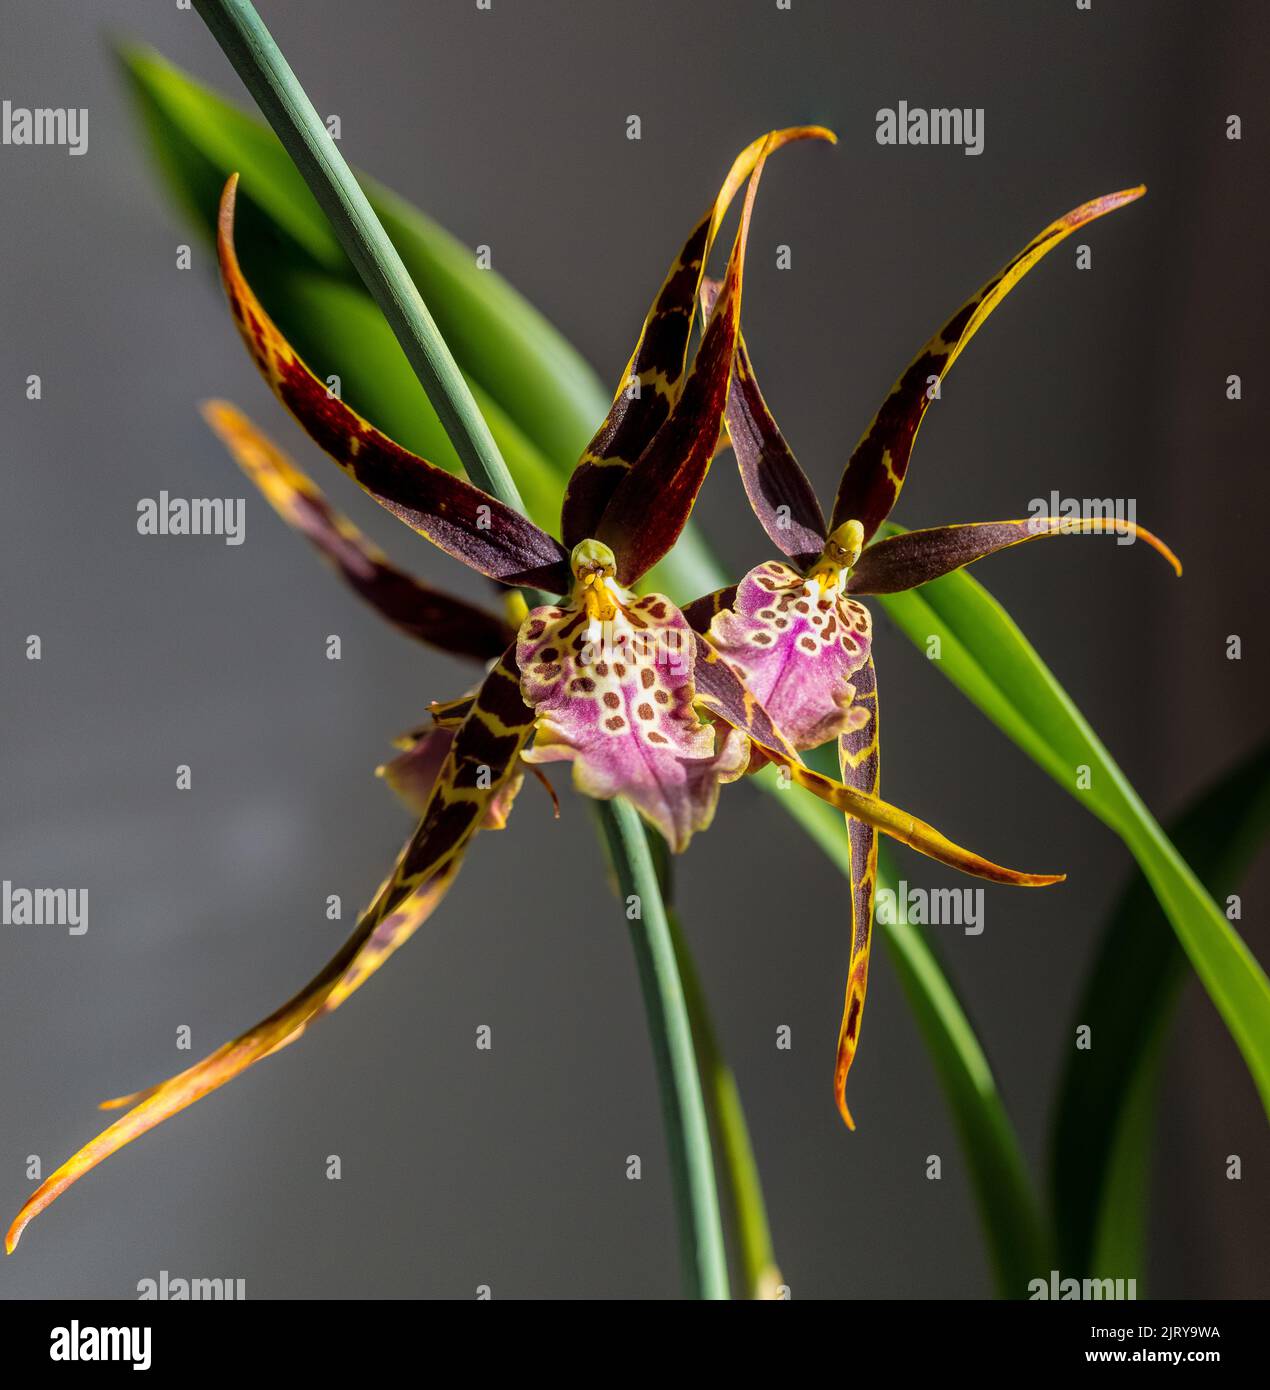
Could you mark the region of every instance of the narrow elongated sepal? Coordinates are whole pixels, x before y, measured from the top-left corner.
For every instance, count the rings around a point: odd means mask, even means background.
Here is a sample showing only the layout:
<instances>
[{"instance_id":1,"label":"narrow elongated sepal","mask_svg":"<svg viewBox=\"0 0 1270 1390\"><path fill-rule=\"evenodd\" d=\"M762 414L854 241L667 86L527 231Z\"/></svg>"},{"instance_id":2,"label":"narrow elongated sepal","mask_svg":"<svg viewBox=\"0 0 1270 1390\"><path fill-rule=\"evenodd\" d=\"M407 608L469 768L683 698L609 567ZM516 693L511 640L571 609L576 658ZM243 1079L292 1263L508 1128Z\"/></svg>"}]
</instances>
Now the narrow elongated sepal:
<instances>
[{"instance_id":1,"label":"narrow elongated sepal","mask_svg":"<svg viewBox=\"0 0 1270 1390\"><path fill-rule=\"evenodd\" d=\"M853 676L868 660L872 641L871 618L866 608L836 587L828 591L776 560L753 568L738 584L733 605L716 613L706 634L709 642L739 673L744 683L796 750L815 748L845 732L865 716L853 706Z\"/></svg>"},{"instance_id":2,"label":"narrow elongated sepal","mask_svg":"<svg viewBox=\"0 0 1270 1390\"><path fill-rule=\"evenodd\" d=\"M834 1077L834 1096L841 1115L848 1128L855 1126L844 1096L847 1078L857 1050L866 995L872 935L877 859L877 832L873 826L851 815L846 818L851 876L852 933L843 1013L838 1040ZM877 797L880 783L879 715L875 667L871 655L854 677L856 709L866 711L867 719L839 737L839 767L843 784Z\"/></svg>"},{"instance_id":3,"label":"narrow elongated sepal","mask_svg":"<svg viewBox=\"0 0 1270 1390\"><path fill-rule=\"evenodd\" d=\"M801 569L807 568L822 552L828 534L822 510L811 484L777 426L758 385L743 334L738 335L726 416L728 436L752 510L773 543ZM712 310L720 287L719 282L706 278L701 289L702 311L707 318Z\"/></svg>"},{"instance_id":4,"label":"narrow elongated sepal","mask_svg":"<svg viewBox=\"0 0 1270 1390\"><path fill-rule=\"evenodd\" d=\"M836 141L836 137L823 127L807 126L774 131L752 142L736 158L713 203L694 227L671 267L646 317L632 356L619 382L610 411L582 455L568 485L562 513L562 538L569 547L595 535L602 515L625 471L633 466L672 411L683 390L688 347L695 313L697 294L717 231L733 198L751 174L762 155L790 142L806 139Z\"/></svg>"},{"instance_id":5,"label":"narrow elongated sepal","mask_svg":"<svg viewBox=\"0 0 1270 1390\"><path fill-rule=\"evenodd\" d=\"M112 1109L132 1102L132 1108L48 1177L26 1202L7 1234L6 1248L11 1254L27 1224L74 1182L120 1148L234 1078L252 1064L293 1041L316 1018L334 1009L369 977L431 914L455 877L467 846L490 802L517 769L518 756L532 730L532 716L521 701L513 654L509 649L485 679L469 717L457 731L420 824L373 903L337 955L300 993L254 1028L226 1044L199 1063L155 1087L107 1104Z\"/></svg>"},{"instance_id":6,"label":"narrow elongated sepal","mask_svg":"<svg viewBox=\"0 0 1270 1390\"><path fill-rule=\"evenodd\" d=\"M1146 187L1140 186L1093 199L1052 222L958 310L918 354L893 387L845 466L830 522L831 530L854 518L862 522L866 544L893 509L902 487L917 432L937 386L981 325L1025 274L1072 232L1142 196Z\"/></svg>"},{"instance_id":7,"label":"narrow elongated sepal","mask_svg":"<svg viewBox=\"0 0 1270 1390\"><path fill-rule=\"evenodd\" d=\"M535 586L554 593L569 588L568 556L559 543L511 507L394 442L348 407L315 376L273 323L243 275L233 244L233 227L237 174L228 180L222 196L218 227L218 249L222 280L237 325L247 349L272 390L312 438L350 476L381 505L421 535L481 573L504 584Z\"/></svg>"},{"instance_id":8,"label":"narrow elongated sepal","mask_svg":"<svg viewBox=\"0 0 1270 1390\"><path fill-rule=\"evenodd\" d=\"M618 580L632 585L671 549L689 519L697 494L715 457L727 403L731 365L739 332L745 254L755 198L767 156L764 150L754 167L722 287L682 392L642 454L615 486L594 533L616 555Z\"/></svg>"},{"instance_id":9,"label":"narrow elongated sepal","mask_svg":"<svg viewBox=\"0 0 1270 1390\"><path fill-rule=\"evenodd\" d=\"M309 477L238 409L228 402L212 400L202 406L203 417L282 519L306 536L363 599L401 632L442 650L484 662L499 656L515 633L500 617L427 585L392 565L383 554L353 523L336 511Z\"/></svg>"},{"instance_id":10,"label":"narrow elongated sepal","mask_svg":"<svg viewBox=\"0 0 1270 1390\"><path fill-rule=\"evenodd\" d=\"M653 593L621 604L609 619L593 627L585 610L567 605L532 609L521 629L517 652L524 699L537 713L535 740L523 759L531 764L570 761L576 789L599 800L624 795L677 853L686 848L693 834L712 821L721 783L742 775L748 760L748 741L731 728L721 732L699 721L693 710L695 643L688 625L668 598Z\"/></svg>"},{"instance_id":11,"label":"narrow elongated sepal","mask_svg":"<svg viewBox=\"0 0 1270 1390\"><path fill-rule=\"evenodd\" d=\"M786 763L791 780L843 812L860 819L882 833L945 865L989 882L1022 887L1045 887L1064 881L1065 874L1040 874L1013 870L996 864L954 843L930 825L881 799L842 785L805 767Z\"/></svg>"},{"instance_id":12,"label":"narrow elongated sepal","mask_svg":"<svg viewBox=\"0 0 1270 1390\"><path fill-rule=\"evenodd\" d=\"M1065 875L1034 874L1007 869L955 844L930 825L871 794L844 785L805 766L759 702L749 693L733 669L699 635L695 681L697 702L728 724L745 732L764 755L785 770L788 779L837 809L856 818L938 862L984 880L1013 886L1040 887L1063 881Z\"/></svg>"},{"instance_id":13,"label":"narrow elongated sepal","mask_svg":"<svg viewBox=\"0 0 1270 1390\"><path fill-rule=\"evenodd\" d=\"M6 1250L12 1254L26 1226L72 1184L106 1158L163 1121L234 1078L252 1064L282 1046L310 1021L378 931L388 934L414 929L433 909L451 880L447 875L420 886L398 898L389 910L381 899L359 922L356 931L332 962L294 998L261 1023L224 1046L193 1067L154 1088L106 1104L104 1108L133 1107L49 1176L25 1203L6 1236Z\"/></svg>"},{"instance_id":14,"label":"narrow elongated sepal","mask_svg":"<svg viewBox=\"0 0 1270 1390\"><path fill-rule=\"evenodd\" d=\"M1077 519L1058 517L1034 517L1026 519L960 524L907 532L876 542L862 553L847 582L849 592L862 595L895 593L917 587L1006 548L1045 537L1108 533L1142 541L1162 555L1180 577L1183 566L1169 547L1154 534L1135 523L1108 518Z\"/></svg>"}]
</instances>

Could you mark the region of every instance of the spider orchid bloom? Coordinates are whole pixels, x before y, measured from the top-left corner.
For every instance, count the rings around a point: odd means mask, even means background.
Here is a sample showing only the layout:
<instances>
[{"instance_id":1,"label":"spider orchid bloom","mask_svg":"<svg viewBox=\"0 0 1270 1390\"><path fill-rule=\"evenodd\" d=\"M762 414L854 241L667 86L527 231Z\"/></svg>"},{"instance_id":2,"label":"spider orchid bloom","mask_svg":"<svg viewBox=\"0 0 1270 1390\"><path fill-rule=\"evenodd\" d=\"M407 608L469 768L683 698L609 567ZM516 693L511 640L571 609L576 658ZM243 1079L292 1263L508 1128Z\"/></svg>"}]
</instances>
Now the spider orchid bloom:
<instances>
[{"instance_id":1,"label":"spider orchid bloom","mask_svg":"<svg viewBox=\"0 0 1270 1390\"><path fill-rule=\"evenodd\" d=\"M326 502L318 488L231 406L212 403L207 417L278 512L305 533L363 597L409 635L491 665L472 696L434 709L433 728L407 737L405 753L383 770L391 784L422 811L420 822L381 889L338 954L301 992L258 1025L174 1078L103 1106L127 1112L40 1184L7 1233L11 1252L28 1222L77 1179L116 1150L298 1037L311 1021L334 1009L425 921L449 888L475 831L503 825L523 772L522 754L537 730L541 738L530 757L573 761L579 786L597 796L627 795L677 850L710 821L721 780L741 774L748 757L748 737L722 722L703 724L693 712L697 639L669 599L632 594L632 585L671 548L684 526L718 443L738 332L744 252L759 176L768 153L795 139L834 139L819 127L775 131L744 149L675 261L650 310L610 411L578 464L563 511L563 544L493 497L396 445L329 393L282 337L242 275L232 242L236 178L230 178L222 199L218 246L224 285L242 337L270 386L316 442L379 503L432 542L500 585L538 587L563 597L525 616L519 634L509 621L422 585L393 566ZM724 214L747 179L749 187L718 302L689 370L688 346L704 269ZM754 718L731 673L721 672L722 703Z\"/></svg>"},{"instance_id":2,"label":"spider orchid bloom","mask_svg":"<svg viewBox=\"0 0 1270 1390\"><path fill-rule=\"evenodd\" d=\"M736 586L705 596L684 611L798 750L812 749L836 737L843 783L876 796L879 784L878 701L870 614L859 598L912 589L1006 548L1044 537L1091 531L1130 532L1153 547L1181 574L1178 558L1156 536L1132 523L1107 519L1081 522L1054 516L942 526L873 540L898 500L919 426L943 378L990 313L1029 270L1071 232L1143 195L1143 186L1093 199L1051 223L959 309L915 357L890 392L846 464L827 526L813 487L779 431L759 389L743 337L737 347L726 423L747 496L764 531L789 561L768 561L750 570ZM855 1128L845 1101L845 1083L857 1046L867 983L876 869L876 835L872 825L848 816L854 923L835 1074L835 1099L847 1126ZM719 292L717 283L706 279L700 292L705 313Z\"/></svg>"},{"instance_id":3,"label":"spider orchid bloom","mask_svg":"<svg viewBox=\"0 0 1270 1390\"><path fill-rule=\"evenodd\" d=\"M896 808L808 769L762 707L664 596L634 594L632 586L669 551L685 525L721 434L733 355L737 349L744 251L758 179L768 152L795 138L833 138L818 128L798 128L757 140L737 158L718 196L677 257L651 309L612 406L572 476L563 507L563 544L490 495L400 447L331 395L284 339L241 274L232 239L236 179L229 179L222 201L218 240L222 277L243 340L268 383L312 438L381 505L441 548L501 585L540 587L561 597L521 615L519 626L426 586L389 564L296 466L232 406L213 402L204 409L210 423L280 515L308 537L365 599L408 635L490 665L473 694L432 709L432 725L406 736L404 754L382 771L422 818L389 876L335 958L301 992L259 1024L189 1069L147 1090L104 1103L127 1112L46 1179L21 1209L6 1238L12 1252L26 1225L72 1183L115 1151L300 1036L310 1023L336 1008L424 923L448 890L478 829L503 827L526 765L572 761L577 787L596 798L624 794L677 851L712 818L720 783L742 775L752 746L787 768L793 780L842 810L949 864L998 882L1047 884L1056 877L1018 873L983 860ZM689 370L687 349L706 257L728 203L748 177L749 187L721 291Z\"/></svg>"}]
</instances>

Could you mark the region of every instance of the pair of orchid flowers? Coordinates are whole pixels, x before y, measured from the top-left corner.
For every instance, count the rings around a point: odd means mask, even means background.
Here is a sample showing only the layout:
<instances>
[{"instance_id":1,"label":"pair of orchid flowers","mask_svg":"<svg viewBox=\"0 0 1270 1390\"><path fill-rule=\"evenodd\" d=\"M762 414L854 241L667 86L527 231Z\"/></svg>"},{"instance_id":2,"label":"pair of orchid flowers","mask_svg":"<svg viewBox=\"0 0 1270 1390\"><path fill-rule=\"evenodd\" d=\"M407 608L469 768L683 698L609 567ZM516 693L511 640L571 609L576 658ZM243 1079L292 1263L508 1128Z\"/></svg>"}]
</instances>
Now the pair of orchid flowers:
<instances>
[{"instance_id":1,"label":"pair of orchid flowers","mask_svg":"<svg viewBox=\"0 0 1270 1390\"><path fill-rule=\"evenodd\" d=\"M901 375L846 464L829 521L763 400L740 329L744 259L757 187L767 156L790 141L836 139L820 126L771 131L744 149L676 257L650 308L609 410L569 479L558 540L499 500L394 443L332 394L291 348L244 279L232 242L237 176L224 187L217 236L222 279L241 338L271 388L316 443L375 500L417 532L503 589L504 613L489 611L431 588L393 566L282 452L229 403L208 402L205 417L280 515L309 539L368 603L409 636L486 667L472 693L434 706L382 773L421 818L392 871L342 949L313 981L261 1023L170 1080L102 1106L127 1112L41 1183L7 1234L11 1251L29 1221L102 1159L290 1042L359 987L429 917L452 883L477 830L503 828L526 770L569 761L576 789L595 798L627 797L676 853L711 822L721 785L772 761L795 783L845 813L852 874L850 957L834 1080L834 1099L849 1126L844 1087L857 1045L867 983L878 831L964 872L998 883L1041 887L1062 878L997 867L879 798L878 703L870 614L860 598L911 589L1009 546L1073 529L1061 518L972 523L875 538L899 497L918 428L939 383L987 316L1031 267L1072 231L1142 195L1141 187L1096 198L1050 224L954 314ZM753 511L784 559L763 561L732 586L683 606L634 588L678 539L721 442L730 442ZM730 203L748 185L723 282L706 278L708 258ZM799 754L835 739L842 780L811 771ZM558 596L528 610L521 589ZM1179 568L1171 552L1147 531L1131 528ZM689 366L690 335L700 312L702 337Z\"/></svg>"}]
</instances>

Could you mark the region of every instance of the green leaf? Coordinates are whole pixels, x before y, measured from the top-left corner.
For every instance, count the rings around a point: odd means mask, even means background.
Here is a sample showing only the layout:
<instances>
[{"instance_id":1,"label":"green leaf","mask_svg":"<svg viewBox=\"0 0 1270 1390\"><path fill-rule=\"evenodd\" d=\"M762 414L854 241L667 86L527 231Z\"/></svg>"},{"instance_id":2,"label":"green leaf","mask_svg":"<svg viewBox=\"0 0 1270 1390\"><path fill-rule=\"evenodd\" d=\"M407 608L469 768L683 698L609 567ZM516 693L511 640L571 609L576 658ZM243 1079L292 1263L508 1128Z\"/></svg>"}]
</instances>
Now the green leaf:
<instances>
[{"instance_id":1,"label":"green leaf","mask_svg":"<svg viewBox=\"0 0 1270 1390\"><path fill-rule=\"evenodd\" d=\"M263 302L285 304L293 322L286 336L322 380L338 374L341 396L391 436L424 457L453 472L460 472L460 460L438 417L382 315L366 293L314 271L295 269L263 256L248 274ZM482 385L464 371L464 375L518 485L528 512L538 524L554 532L559 512L560 482L558 473Z\"/></svg>"},{"instance_id":2,"label":"green leaf","mask_svg":"<svg viewBox=\"0 0 1270 1390\"><path fill-rule=\"evenodd\" d=\"M477 268L475 252L376 182L361 174L357 177L461 366L555 469L570 468L609 406L609 396L593 372L567 340L496 272ZM316 270L364 295L360 280L311 192L270 129L147 48L127 46L119 52L155 155L173 194L211 242L219 193L230 173L239 171L243 220L236 233L244 265L251 274L267 261L281 259ZM302 314L282 298L272 302L261 292L261 299L287 335ZM268 240L268 256L251 253L261 238ZM289 243L286 256L279 256L279 240ZM253 205L259 216L250 218L246 204Z\"/></svg>"},{"instance_id":3,"label":"green leaf","mask_svg":"<svg viewBox=\"0 0 1270 1390\"><path fill-rule=\"evenodd\" d=\"M1141 1290L1143 1274L1143 1231L1164 1047L1173 1010L1186 974L1186 956L1161 916L1147 879L1139 873L1120 899L1089 975L1073 1022L1090 1027L1094 1048L1071 1052L1056 1107L1052 1151L1051 1191L1061 1270L1074 1277L1137 1277ZM1172 826L1173 838L1210 892L1221 898L1232 892L1270 833L1270 742L1209 788Z\"/></svg>"},{"instance_id":4,"label":"green leaf","mask_svg":"<svg viewBox=\"0 0 1270 1390\"><path fill-rule=\"evenodd\" d=\"M458 457L411 368L303 179L271 130L146 47L126 45L118 53L152 152L173 198L211 246L220 191L232 171L241 175L235 239L243 267L270 315L319 376L340 375L342 398L397 441L441 466L458 472ZM537 524L555 534L564 484L575 462L609 407L610 398L597 376L564 337L495 271L477 269L475 252L381 184L359 173L358 178L452 351ZM691 526L671 555L649 575L647 582L685 601L717 586L717 569Z\"/></svg>"},{"instance_id":5,"label":"green leaf","mask_svg":"<svg viewBox=\"0 0 1270 1390\"><path fill-rule=\"evenodd\" d=\"M930 635L940 636L940 661L931 662L1062 786L1119 835L1140 865L1192 964L1239 1047L1270 1114L1270 980L1153 817L1058 681L1002 606L966 571L955 572L918 589L877 599L891 617L918 647L925 648ZM1078 790L1077 768L1090 768L1090 789Z\"/></svg>"},{"instance_id":6,"label":"green leaf","mask_svg":"<svg viewBox=\"0 0 1270 1390\"><path fill-rule=\"evenodd\" d=\"M918 925L878 923L933 1062L962 1141L963 1156L983 1222L987 1246L999 1292L1006 1297L1025 1297L1028 1281L1051 1267L1051 1243L1026 1163L987 1058L968 1017L942 967L928 934ZM781 783L770 767L754 779L797 819L850 881L850 863L843 817L828 805ZM879 847L878 889L894 891L895 876L885 847ZM823 748L806 759L831 776L837 769ZM834 1033L832 1021L826 1031L827 1085Z\"/></svg>"}]
</instances>

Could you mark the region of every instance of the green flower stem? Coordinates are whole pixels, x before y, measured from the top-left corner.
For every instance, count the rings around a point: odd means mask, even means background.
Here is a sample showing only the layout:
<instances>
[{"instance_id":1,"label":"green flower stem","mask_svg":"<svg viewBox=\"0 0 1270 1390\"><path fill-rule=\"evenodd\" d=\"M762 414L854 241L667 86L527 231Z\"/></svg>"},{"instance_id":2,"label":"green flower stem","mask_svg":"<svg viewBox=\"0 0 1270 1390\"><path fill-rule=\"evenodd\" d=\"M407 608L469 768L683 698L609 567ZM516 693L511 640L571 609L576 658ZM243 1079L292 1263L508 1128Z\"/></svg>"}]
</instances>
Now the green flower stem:
<instances>
[{"instance_id":1,"label":"green flower stem","mask_svg":"<svg viewBox=\"0 0 1270 1390\"><path fill-rule=\"evenodd\" d=\"M250 0L194 0L196 8L304 178L365 285L389 323L458 454L469 479L522 513L526 511L507 466L460 370L399 255L321 119Z\"/></svg>"},{"instance_id":2,"label":"green flower stem","mask_svg":"<svg viewBox=\"0 0 1270 1390\"><path fill-rule=\"evenodd\" d=\"M663 901L646 832L634 808L622 798L595 804L628 909L628 920L644 998L664 1114L679 1223L685 1285L691 1297L727 1300L729 1293L726 1258L707 1117L687 1003L668 914Z\"/></svg>"},{"instance_id":3,"label":"green flower stem","mask_svg":"<svg viewBox=\"0 0 1270 1390\"><path fill-rule=\"evenodd\" d=\"M249 0L194 0L196 8L274 130L325 213L349 257L394 332L452 442L471 481L523 514L524 504L482 414L424 302L383 227L291 69ZM667 918L643 827L630 805L620 801L600 806L602 823L624 892L638 894L643 912L632 933L661 1086L689 1291L705 1298L728 1298L726 1264L708 1128L688 1018Z\"/></svg>"},{"instance_id":4,"label":"green flower stem","mask_svg":"<svg viewBox=\"0 0 1270 1390\"><path fill-rule=\"evenodd\" d=\"M684 988L699 1067L703 1076L712 1128L722 1159L722 1171L730 1200L730 1210L749 1299L776 1299L783 1280L775 1256L758 1169L735 1076L719 1048L704 992L676 912L669 910L670 929Z\"/></svg>"}]
</instances>

